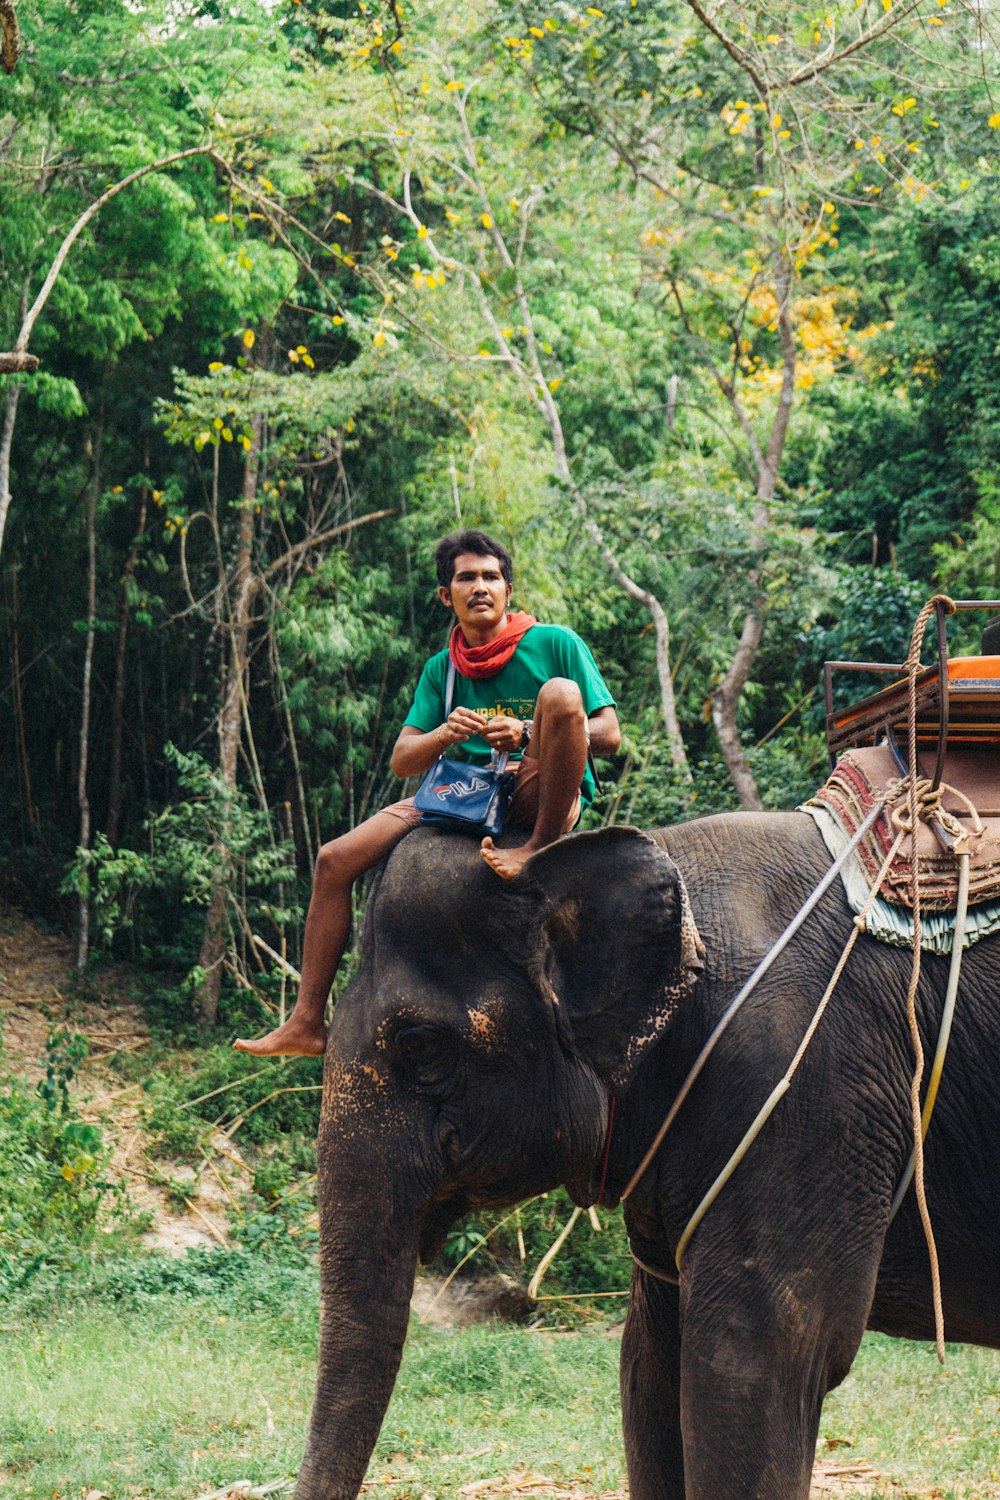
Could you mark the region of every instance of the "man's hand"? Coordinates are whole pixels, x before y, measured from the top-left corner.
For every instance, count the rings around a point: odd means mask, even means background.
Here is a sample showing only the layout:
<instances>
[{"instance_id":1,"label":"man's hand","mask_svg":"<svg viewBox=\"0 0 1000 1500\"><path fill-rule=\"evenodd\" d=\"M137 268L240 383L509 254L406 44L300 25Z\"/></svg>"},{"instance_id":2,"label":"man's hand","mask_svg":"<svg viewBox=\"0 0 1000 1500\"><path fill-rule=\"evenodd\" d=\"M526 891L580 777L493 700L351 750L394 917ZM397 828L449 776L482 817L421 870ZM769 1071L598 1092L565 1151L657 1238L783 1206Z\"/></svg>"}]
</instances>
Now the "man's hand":
<instances>
[{"instance_id":1,"label":"man's hand","mask_svg":"<svg viewBox=\"0 0 1000 1500\"><path fill-rule=\"evenodd\" d=\"M501 715L490 719L486 724L483 736L493 750L509 753L521 748L524 728L523 721L509 716Z\"/></svg>"},{"instance_id":2,"label":"man's hand","mask_svg":"<svg viewBox=\"0 0 1000 1500\"><path fill-rule=\"evenodd\" d=\"M484 736L489 725L486 716L468 708L460 706L453 709L443 727L452 745L475 736Z\"/></svg>"}]
</instances>

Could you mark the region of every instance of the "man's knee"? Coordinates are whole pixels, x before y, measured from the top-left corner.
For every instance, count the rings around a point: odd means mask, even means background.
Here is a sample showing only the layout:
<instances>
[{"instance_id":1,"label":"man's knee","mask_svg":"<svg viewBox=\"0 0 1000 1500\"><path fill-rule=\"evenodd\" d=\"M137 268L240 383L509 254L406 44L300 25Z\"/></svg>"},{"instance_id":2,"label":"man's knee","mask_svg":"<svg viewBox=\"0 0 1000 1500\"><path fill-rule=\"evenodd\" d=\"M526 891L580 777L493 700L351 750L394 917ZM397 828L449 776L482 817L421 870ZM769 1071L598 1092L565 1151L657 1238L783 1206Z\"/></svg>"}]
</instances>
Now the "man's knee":
<instances>
[{"instance_id":1,"label":"man's knee","mask_svg":"<svg viewBox=\"0 0 1000 1500\"><path fill-rule=\"evenodd\" d=\"M561 722L569 726L575 723L582 726L587 722L580 687L574 680L565 678L552 678L543 685L538 695L535 712L537 717L544 717L547 723Z\"/></svg>"},{"instance_id":2,"label":"man's knee","mask_svg":"<svg viewBox=\"0 0 1000 1500\"><path fill-rule=\"evenodd\" d=\"M314 891L324 892L350 882L352 878L348 853L345 847L345 838L341 836L321 846L315 863L313 885Z\"/></svg>"}]
</instances>

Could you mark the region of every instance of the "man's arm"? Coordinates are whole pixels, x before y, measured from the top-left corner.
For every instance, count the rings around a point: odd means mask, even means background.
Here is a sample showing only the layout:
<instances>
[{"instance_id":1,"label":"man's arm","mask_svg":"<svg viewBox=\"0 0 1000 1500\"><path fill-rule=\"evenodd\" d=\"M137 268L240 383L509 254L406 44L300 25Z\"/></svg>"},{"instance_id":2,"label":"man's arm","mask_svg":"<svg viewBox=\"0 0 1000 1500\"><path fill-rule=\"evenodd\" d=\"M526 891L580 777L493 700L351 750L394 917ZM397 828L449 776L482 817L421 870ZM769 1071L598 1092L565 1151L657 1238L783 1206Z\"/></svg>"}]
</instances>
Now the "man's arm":
<instances>
[{"instance_id":1,"label":"man's arm","mask_svg":"<svg viewBox=\"0 0 1000 1500\"><path fill-rule=\"evenodd\" d=\"M590 747L595 756L608 757L614 755L620 747L621 739L621 731L615 708L609 705L596 711L588 720L590 735Z\"/></svg>"},{"instance_id":2,"label":"man's arm","mask_svg":"<svg viewBox=\"0 0 1000 1500\"><path fill-rule=\"evenodd\" d=\"M621 743L621 732L615 709L609 705L596 710L588 719L591 749L595 755L610 756L616 752ZM497 716L489 721L482 736L493 749L509 752L524 748L524 721L508 716Z\"/></svg>"},{"instance_id":3,"label":"man's arm","mask_svg":"<svg viewBox=\"0 0 1000 1500\"><path fill-rule=\"evenodd\" d=\"M482 734L487 722L485 716L464 707L455 707L446 721L427 733L411 725L404 725L395 744L389 765L394 774L403 779L425 773L441 755L456 744L468 738Z\"/></svg>"}]
</instances>

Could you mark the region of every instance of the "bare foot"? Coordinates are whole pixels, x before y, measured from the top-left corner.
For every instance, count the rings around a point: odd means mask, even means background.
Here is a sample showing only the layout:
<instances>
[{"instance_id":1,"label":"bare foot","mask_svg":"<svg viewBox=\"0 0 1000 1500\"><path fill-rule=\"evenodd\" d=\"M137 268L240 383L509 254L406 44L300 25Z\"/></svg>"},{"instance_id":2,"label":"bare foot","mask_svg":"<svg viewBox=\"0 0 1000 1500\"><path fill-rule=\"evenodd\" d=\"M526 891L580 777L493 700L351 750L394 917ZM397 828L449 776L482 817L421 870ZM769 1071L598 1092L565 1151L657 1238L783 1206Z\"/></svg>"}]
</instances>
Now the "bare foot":
<instances>
[{"instance_id":1,"label":"bare foot","mask_svg":"<svg viewBox=\"0 0 1000 1500\"><path fill-rule=\"evenodd\" d=\"M507 849L497 849L491 837L487 836L483 840L481 846L481 855L490 868L503 879L513 879L519 874L523 866L537 850L529 844Z\"/></svg>"},{"instance_id":2,"label":"bare foot","mask_svg":"<svg viewBox=\"0 0 1000 1500\"><path fill-rule=\"evenodd\" d=\"M293 1055L298 1056L318 1056L324 1053L326 1046L326 1033L322 1023L316 1028L296 1018L294 1014L283 1024L260 1039L236 1039L233 1044L233 1049L255 1056Z\"/></svg>"}]
</instances>

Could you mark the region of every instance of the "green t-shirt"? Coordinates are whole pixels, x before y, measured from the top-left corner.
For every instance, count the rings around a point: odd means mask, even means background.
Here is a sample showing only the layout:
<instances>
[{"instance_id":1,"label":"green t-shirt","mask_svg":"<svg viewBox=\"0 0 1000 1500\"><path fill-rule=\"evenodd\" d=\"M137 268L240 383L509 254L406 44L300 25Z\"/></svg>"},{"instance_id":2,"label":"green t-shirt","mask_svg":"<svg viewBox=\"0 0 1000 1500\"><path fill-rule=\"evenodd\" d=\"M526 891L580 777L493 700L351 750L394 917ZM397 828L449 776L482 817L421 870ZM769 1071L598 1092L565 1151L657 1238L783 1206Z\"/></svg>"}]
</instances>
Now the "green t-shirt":
<instances>
[{"instance_id":1,"label":"green t-shirt","mask_svg":"<svg viewBox=\"0 0 1000 1500\"><path fill-rule=\"evenodd\" d=\"M536 624L523 636L510 661L491 678L470 679L456 673L452 707L463 706L491 717L506 715L522 720L533 718L537 696L543 684L556 676L568 678L579 684L587 717L604 707L616 705L587 646L577 634L564 626ZM447 648L428 660L419 679L412 706L403 723L428 733L444 722L448 653ZM448 753L480 765L489 763L490 747L478 735L451 748ZM581 786L582 800L589 805L594 793L594 783L588 765ZM511 759L520 759L520 752L514 752Z\"/></svg>"}]
</instances>

